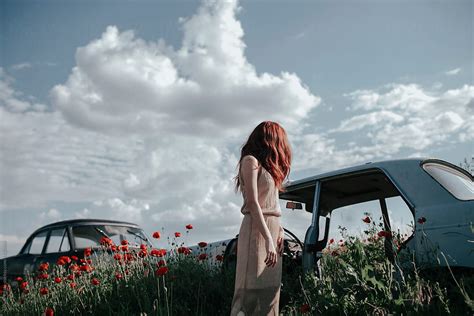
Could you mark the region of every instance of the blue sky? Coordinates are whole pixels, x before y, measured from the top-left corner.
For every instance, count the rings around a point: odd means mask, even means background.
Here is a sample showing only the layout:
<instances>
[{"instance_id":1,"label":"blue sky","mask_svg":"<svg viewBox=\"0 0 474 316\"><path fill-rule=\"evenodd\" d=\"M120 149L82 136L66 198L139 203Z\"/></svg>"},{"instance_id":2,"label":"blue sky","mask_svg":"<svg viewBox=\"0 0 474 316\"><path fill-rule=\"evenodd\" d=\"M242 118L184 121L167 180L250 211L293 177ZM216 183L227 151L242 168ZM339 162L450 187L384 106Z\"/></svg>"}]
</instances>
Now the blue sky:
<instances>
[{"instance_id":1,"label":"blue sky","mask_svg":"<svg viewBox=\"0 0 474 316\"><path fill-rule=\"evenodd\" d=\"M253 127L264 119L278 120L288 131L295 155L291 180L339 167L375 160L416 156L435 156L456 164L474 154L474 129L468 124L474 117L472 1L242 1L226 5L205 1L3 1L0 5L0 68L0 93L3 182L1 212L3 217L0 238L9 241L9 252L16 252L32 229L54 220L81 217L125 218L140 224L149 232L161 225L171 232L192 221L197 227L192 241L223 239L236 235L240 222L240 198L230 188L239 147ZM304 219L298 222L283 218L303 235Z\"/></svg>"}]
</instances>

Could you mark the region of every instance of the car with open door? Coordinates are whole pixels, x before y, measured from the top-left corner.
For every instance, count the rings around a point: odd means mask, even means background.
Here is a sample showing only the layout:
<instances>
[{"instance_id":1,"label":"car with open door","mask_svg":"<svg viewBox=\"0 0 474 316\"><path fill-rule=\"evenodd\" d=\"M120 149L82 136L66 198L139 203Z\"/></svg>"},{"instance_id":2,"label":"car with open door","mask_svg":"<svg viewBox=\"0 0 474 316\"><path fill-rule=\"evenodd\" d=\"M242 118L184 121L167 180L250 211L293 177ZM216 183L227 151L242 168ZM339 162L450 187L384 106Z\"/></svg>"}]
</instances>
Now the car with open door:
<instances>
[{"instance_id":1,"label":"car with open door","mask_svg":"<svg viewBox=\"0 0 474 316\"><path fill-rule=\"evenodd\" d=\"M418 267L422 269L437 269L449 266L454 271L474 271L474 191L473 176L465 170L444 160L427 158L410 158L372 162L308 177L300 180L292 181L285 185L285 192L280 193L280 200L285 201L288 208L311 214L305 226L306 231L303 242L292 232L285 228L285 267L290 270L293 265L301 265L304 271L313 270L320 274L318 262L323 252L335 240L341 240L340 230L344 230L345 234L360 235L364 230L365 222L361 220L369 214L374 219L380 218L380 229L389 232L397 232L401 238L399 247L393 247L392 235L384 239L384 252L388 260L394 261L395 257L402 258L414 258ZM224 259L224 267L235 266L237 236L227 242ZM409 269L413 265L402 262L402 267Z\"/></svg>"},{"instance_id":2,"label":"car with open door","mask_svg":"<svg viewBox=\"0 0 474 316\"><path fill-rule=\"evenodd\" d=\"M41 263L55 264L61 256L66 256L70 257L75 256L79 259L84 259L84 251L86 248L101 249L101 241L104 237L110 239L115 245L120 245L123 240L127 240L130 248L135 248L139 249L141 244L145 244L149 247L153 247L152 243L143 230L137 224L113 220L91 219L76 219L57 222L39 228L31 234L17 255L1 259L0 264L1 271L6 271L6 275L0 275L0 283L10 280L15 287L15 278L19 276L22 277L37 271Z\"/></svg>"}]
</instances>

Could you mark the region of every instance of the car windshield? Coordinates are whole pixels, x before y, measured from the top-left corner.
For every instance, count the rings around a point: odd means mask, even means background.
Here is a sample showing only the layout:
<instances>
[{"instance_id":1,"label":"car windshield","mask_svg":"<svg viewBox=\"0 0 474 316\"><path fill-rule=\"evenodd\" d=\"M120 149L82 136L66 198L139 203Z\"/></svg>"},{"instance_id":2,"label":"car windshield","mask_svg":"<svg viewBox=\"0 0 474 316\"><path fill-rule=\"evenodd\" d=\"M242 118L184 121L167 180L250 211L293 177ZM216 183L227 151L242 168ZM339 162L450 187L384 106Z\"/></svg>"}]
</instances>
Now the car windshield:
<instances>
[{"instance_id":1,"label":"car windshield","mask_svg":"<svg viewBox=\"0 0 474 316\"><path fill-rule=\"evenodd\" d=\"M128 240L130 247L138 247L142 244L152 245L142 230L138 228L134 227L114 225L82 225L73 227L73 234L76 248L80 249L90 247L99 247L101 238L106 237L110 238L116 245L120 244L122 240Z\"/></svg>"},{"instance_id":2,"label":"car windshield","mask_svg":"<svg viewBox=\"0 0 474 316\"><path fill-rule=\"evenodd\" d=\"M458 199L463 200L474 200L474 184L471 178L465 174L453 168L441 164L433 163L424 163L423 167L432 177L454 196Z\"/></svg>"}]
</instances>

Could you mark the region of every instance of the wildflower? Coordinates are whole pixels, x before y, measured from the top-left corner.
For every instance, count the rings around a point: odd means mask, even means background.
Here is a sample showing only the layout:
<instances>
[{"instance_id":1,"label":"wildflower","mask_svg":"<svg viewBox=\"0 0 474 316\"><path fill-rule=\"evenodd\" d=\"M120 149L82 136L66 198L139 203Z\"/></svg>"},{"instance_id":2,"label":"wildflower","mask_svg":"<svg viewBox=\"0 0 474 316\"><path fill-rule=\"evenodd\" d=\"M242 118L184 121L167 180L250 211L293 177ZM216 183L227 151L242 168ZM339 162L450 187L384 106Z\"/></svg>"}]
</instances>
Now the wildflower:
<instances>
[{"instance_id":1,"label":"wildflower","mask_svg":"<svg viewBox=\"0 0 474 316\"><path fill-rule=\"evenodd\" d=\"M123 277L123 275L122 274L117 272L115 275L115 277L117 280L121 280Z\"/></svg>"},{"instance_id":2,"label":"wildflower","mask_svg":"<svg viewBox=\"0 0 474 316\"><path fill-rule=\"evenodd\" d=\"M54 312L52 308L49 307L45 309L45 316L53 316L54 314Z\"/></svg>"},{"instance_id":3,"label":"wildflower","mask_svg":"<svg viewBox=\"0 0 474 316\"><path fill-rule=\"evenodd\" d=\"M62 256L57 260L57 264L59 265L63 265L71 263L71 261L72 261L70 257L66 256Z\"/></svg>"},{"instance_id":4,"label":"wildflower","mask_svg":"<svg viewBox=\"0 0 474 316\"><path fill-rule=\"evenodd\" d=\"M71 274L67 276L67 279L70 280L74 280L75 276L74 278L74 274Z\"/></svg>"},{"instance_id":5,"label":"wildflower","mask_svg":"<svg viewBox=\"0 0 474 316\"><path fill-rule=\"evenodd\" d=\"M155 231L152 236L153 238L158 239L160 238L160 232L159 231Z\"/></svg>"},{"instance_id":6,"label":"wildflower","mask_svg":"<svg viewBox=\"0 0 474 316\"><path fill-rule=\"evenodd\" d=\"M38 275L37 278L37 279L42 280L50 278L48 277L50 276L46 273L42 273Z\"/></svg>"},{"instance_id":7,"label":"wildflower","mask_svg":"<svg viewBox=\"0 0 474 316\"><path fill-rule=\"evenodd\" d=\"M310 310L310 308L309 304L304 304L300 306L300 312L303 313L308 313Z\"/></svg>"},{"instance_id":8,"label":"wildflower","mask_svg":"<svg viewBox=\"0 0 474 316\"><path fill-rule=\"evenodd\" d=\"M198 245L202 248L206 247L207 245L207 243L205 242L199 242Z\"/></svg>"},{"instance_id":9,"label":"wildflower","mask_svg":"<svg viewBox=\"0 0 474 316\"><path fill-rule=\"evenodd\" d=\"M28 284L28 282L24 281L25 282L21 282L20 285L20 289L25 290L27 288Z\"/></svg>"},{"instance_id":10,"label":"wildflower","mask_svg":"<svg viewBox=\"0 0 474 316\"><path fill-rule=\"evenodd\" d=\"M74 255L70 257L72 260L77 261L78 259L78 257Z\"/></svg>"},{"instance_id":11,"label":"wildflower","mask_svg":"<svg viewBox=\"0 0 474 316\"><path fill-rule=\"evenodd\" d=\"M62 279L59 277L55 277L54 282L57 283L61 283Z\"/></svg>"},{"instance_id":12,"label":"wildflower","mask_svg":"<svg viewBox=\"0 0 474 316\"><path fill-rule=\"evenodd\" d=\"M166 261L162 259L158 261L157 265L160 267L161 266L165 266L166 265Z\"/></svg>"},{"instance_id":13,"label":"wildflower","mask_svg":"<svg viewBox=\"0 0 474 316\"><path fill-rule=\"evenodd\" d=\"M129 249L128 245L120 245L119 248L121 251L125 252L129 250Z\"/></svg>"},{"instance_id":14,"label":"wildflower","mask_svg":"<svg viewBox=\"0 0 474 316\"><path fill-rule=\"evenodd\" d=\"M147 250L147 246L145 244L141 244L140 247L141 250Z\"/></svg>"},{"instance_id":15,"label":"wildflower","mask_svg":"<svg viewBox=\"0 0 474 316\"><path fill-rule=\"evenodd\" d=\"M47 262L45 263L40 264L38 270L41 271L47 271L49 268L49 263Z\"/></svg>"},{"instance_id":16,"label":"wildflower","mask_svg":"<svg viewBox=\"0 0 474 316\"><path fill-rule=\"evenodd\" d=\"M121 245L128 245L129 244L128 240L125 240L125 239L121 241Z\"/></svg>"},{"instance_id":17,"label":"wildflower","mask_svg":"<svg viewBox=\"0 0 474 316\"><path fill-rule=\"evenodd\" d=\"M78 285L74 282L72 282L69 284L71 288L74 288Z\"/></svg>"},{"instance_id":18,"label":"wildflower","mask_svg":"<svg viewBox=\"0 0 474 316\"><path fill-rule=\"evenodd\" d=\"M118 261L122 260L122 255L118 253L114 255L113 258Z\"/></svg>"},{"instance_id":19,"label":"wildflower","mask_svg":"<svg viewBox=\"0 0 474 316\"><path fill-rule=\"evenodd\" d=\"M82 271L86 272L91 273L93 269L93 267L89 265L83 265L82 267L81 265L79 270Z\"/></svg>"},{"instance_id":20,"label":"wildflower","mask_svg":"<svg viewBox=\"0 0 474 316\"><path fill-rule=\"evenodd\" d=\"M332 239L334 238L330 239L329 244L333 244L334 243L334 239Z\"/></svg>"},{"instance_id":21,"label":"wildflower","mask_svg":"<svg viewBox=\"0 0 474 316\"><path fill-rule=\"evenodd\" d=\"M186 229L193 229L193 226L191 224L187 224L189 225L186 225Z\"/></svg>"},{"instance_id":22,"label":"wildflower","mask_svg":"<svg viewBox=\"0 0 474 316\"><path fill-rule=\"evenodd\" d=\"M112 240L109 238L104 236L104 237L101 238L99 242L100 242L101 245L106 246L112 246L114 244Z\"/></svg>"},{"instance_id":23,"label":"wildflower","mask_svg":"<svg viewBox=\"0 0 474 316\"><path fill-rule=\"evenodd\" d=\"M158 257L163 257L166 253L166 249L152 249L151 253L149 253L153 256Z\"/></svg>"},{"instance_id":24,"label":"wildflower","mask_svg":"<svg viewBox=\"0 0 474 316\"><path fill-rule=\"evenodd\" d=\"M387 231L379 231L377 235L379 236L377 237L384 237L388 238L392 237L392 236L391 232Z\"/></svg>"},{"instance_id":25,"label":"wildflower","mask_svg":"<svg viewBox=\"0 0 474 316\"><path fill-rule=\"evenodd\" d=\"M75 264L74 264L70 266L69 265L69 269L72 271L78 271L79 269L79 265Z\"/></svg>"},{"instance_id":26,"label":"wildflower","mask_svg":"<svg viewBox=\"0 0 474 316\"><path fill-rule=\"evenodd\" d=\"M84 256L87 257L91 256L92 252L92 250L89 246L89 248L86 248L84 251Z\"/></svg>"},{"instance_id":27,"label":"wildflower","mask_svg":"<svg viewBox=\"0 0 474 316\"><path fill-rule=\"evenodd\" d=\"M424 224L426 222L426 218L425 217L421 217L417 220L419 224Z\"/></svg>"},{"instance_id":28,"label":"wildflower","mask_svg":"<svg viewBox=\"0 0 474 316\"><path fill-rule=\"evenodd\" d=\"M146 257L148 253L147 252L146 250L140 250L140 253L139 251L138 256L142 258Z\"/></svg>"},{"instance_id":29,"label":"wildflower","mask_svg":"<svg viewBox=\"0 0 474 316\"><path fill-rule=\"evenodd\" d=\"M157 276L161 276L165 275L168 271L168 267L164 266L159 268L155 271L155 275Z\"/></svg>"},{"instance_id":30,"label":"wildflower","mask_svg":"<svg viewBox=\"0 0 474 316\"><path fill-rule=\"evenodd\" d=\"M205 253L203 253L199 255L198 258L200 260L205 260L207 258L207 254Z\"/></svg>"},{"instance_id":31,"label":"wildflower","mask_svg":"<svg viewBox=\"0 0 474 316\"><path fill-rule=\"evenodd\" d=\"M216 255L216 260L219 261L223 261L223 256L221 255Z\"/></svg>"},{"instance_id":32,"label":"wildflower","mask_svg":"<svg viewBox=\"0 0 474 316\"><path fill-rule=\"evenodd\" d=\"M48 288L40 288L40 294L43 295L47 295L49 292Z\"/></svg>"},{"instance_id":33,"label":"wildflower","mask_svg":"<svg viewBox=\"0 0 474 316\"><path fill-rule=\"evenodd\" d=\"M97 278L93 278L91 281L92 284L97 286L97 284L98 286L100 282Z\"/></svg>"},{"instance_id":34,"label":"wildflower","mask_svg":"<svg viewBox=\"0 0 474 316\"><path fill-rule=\"evenodd\" d=\"M368 224L372 222L371 221L370 217L366 216L368 217L366 217L363 219L361 220L364 222Z\"/></svg>"},{"instance_id":35,"label":"wildflower","mask_svg":"<svg viewBox=\"0 0 474 316\"><path fill-rule=\"evenodd\" d=\"M175 232L174 234L176 238L181 236L181 233L179 232Z\"/></svg>"},{"instance_id":36,"label":"wildflower","mask_svg":"<svg viewBox=\"0 0 474 316\"><path fill-rule=\"evenodd\" d=\"M18 282L22 282L23 280L23 278L22 277L18 277L14 279Z\"/></svg>"}]
</instances>

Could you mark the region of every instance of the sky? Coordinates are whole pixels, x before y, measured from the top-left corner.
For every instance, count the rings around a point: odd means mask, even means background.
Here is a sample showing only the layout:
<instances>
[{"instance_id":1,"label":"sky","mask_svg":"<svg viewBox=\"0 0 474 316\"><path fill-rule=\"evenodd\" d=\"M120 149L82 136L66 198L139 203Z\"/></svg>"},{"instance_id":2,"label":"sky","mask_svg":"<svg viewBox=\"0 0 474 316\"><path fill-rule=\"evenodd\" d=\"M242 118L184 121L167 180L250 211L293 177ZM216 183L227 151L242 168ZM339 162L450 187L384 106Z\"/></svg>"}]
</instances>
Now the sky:
<instances>
[{"instance_id":1,"label":"sky","mask_svg":"<svg viewBox=\"0 0 474 316\"><path fill-rule=\"evenodd\" d=\"M472 1L367 1L243 1L105 1L4 0L0 4L0 241L7 245L0 257L17 253L33 230L54 221L76 218L100 218L124 220L139 224L149 234L158 229L166 236L184 230L185 224L193 224L194 229L186 238L188 244L232 238L238 233L242 217L240 210L243 197L233 191L233 178L242 145L254 127L263 120L278 121L287 131L293 154L290 181L343 167L381 160L414 157L435 157L457 164L474 155L473 6ZM312 215L285 210L283 206L282 224L303 239ZM168 245L164 237L157 245Z\"/></svg>"}]
</instances>

